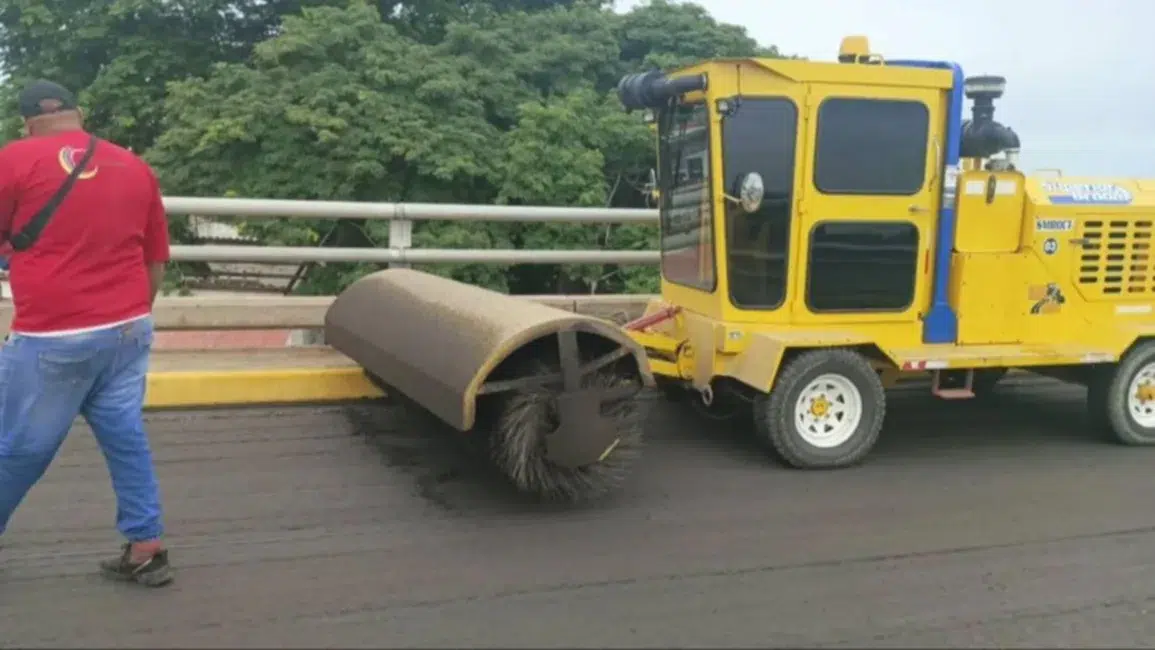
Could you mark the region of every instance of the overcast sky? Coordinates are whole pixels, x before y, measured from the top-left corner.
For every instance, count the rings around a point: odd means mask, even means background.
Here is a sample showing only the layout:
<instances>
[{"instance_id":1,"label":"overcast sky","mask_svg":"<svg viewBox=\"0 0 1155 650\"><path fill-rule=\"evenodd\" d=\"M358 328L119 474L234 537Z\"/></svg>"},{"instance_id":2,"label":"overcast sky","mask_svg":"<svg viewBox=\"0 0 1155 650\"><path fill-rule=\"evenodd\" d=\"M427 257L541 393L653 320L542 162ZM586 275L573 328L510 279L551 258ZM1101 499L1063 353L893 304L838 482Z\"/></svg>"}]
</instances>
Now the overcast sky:
<instances>
[{"instance_id":1,"label":"overcast sky","mask_svg":"<svg viewBox=\"0 0 1155 650\"><path fill-rule=\"evenodd\" d=\"M1023 143L1022 164L1029 171L1038 168L1061 168L1066 175L1111 175L1155 177L1155 4L1137 0L969 0L965 2L921 0L696 0L718 20L743 25L757 41L815 60L835 60L841 36L862 33L870 38L872 49L885 57L952 60L962 65L965 74L1000 74L1008 79L1006 95L996 103L996 119L1015 129ZM626 9L645 0L618 0L618 9Z\"/></svg>"}]
</instances>

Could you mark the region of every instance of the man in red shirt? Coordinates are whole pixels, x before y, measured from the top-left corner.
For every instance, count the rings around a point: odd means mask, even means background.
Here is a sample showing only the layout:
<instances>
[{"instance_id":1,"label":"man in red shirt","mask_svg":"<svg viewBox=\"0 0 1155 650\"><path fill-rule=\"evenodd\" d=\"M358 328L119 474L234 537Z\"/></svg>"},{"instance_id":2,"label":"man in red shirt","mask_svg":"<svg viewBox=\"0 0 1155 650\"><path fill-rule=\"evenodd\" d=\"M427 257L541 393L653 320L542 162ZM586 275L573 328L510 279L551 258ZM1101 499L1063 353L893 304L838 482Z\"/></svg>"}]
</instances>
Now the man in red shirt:
<instances>
[{"instance_id":1,"label":"man in red shirt","mask_svg":"<svg viewBox=\"0 0 1155 650\"><path fill-rule=\"evenodd\" d=\"M18 101L27 136L0 148L0 243L0 254L7 257L15 313L9 336L0 349L0 536L16 508L50 465L78 414L86 419L106 459L117 501L116 525L127 541L119 555L100 564L105 575L152 586L170 583L173 574L161 541L163 530L159 491L142 413L153 328L151 310L170 254L167 224L157 180L146 163L122 147L92 138L83 128L82 116L73 94L55 83L40 80L24 88ZM38 237L29 246L24 229L56 193L92 146L96 149Z\"/></svg>"}]
</instances>

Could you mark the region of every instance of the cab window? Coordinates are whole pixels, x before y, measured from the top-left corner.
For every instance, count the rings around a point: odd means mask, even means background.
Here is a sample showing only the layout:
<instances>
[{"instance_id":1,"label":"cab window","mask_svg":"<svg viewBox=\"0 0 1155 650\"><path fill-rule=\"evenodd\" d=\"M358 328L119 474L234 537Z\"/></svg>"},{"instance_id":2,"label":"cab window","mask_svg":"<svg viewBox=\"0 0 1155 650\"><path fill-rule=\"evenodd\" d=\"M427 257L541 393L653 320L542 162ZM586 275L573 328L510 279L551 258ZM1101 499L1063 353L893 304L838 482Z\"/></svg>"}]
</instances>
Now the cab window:
<instances>
[{"instance_id":1,"label":"cab window","mask_svg":"<svg viewBox=\"0 0 1155 650\"><path fill-rule=\"evenodd\" d=\"M680 104L664 111L659 117L659 164L661 238L661 268L664 279L672 283L710 291L715 287L715 268L711 198L710 149L708 113L705 103Z\"/></svg>"},{"instance_id":2,"label":"cab window","mask_svg":"<svg viewBox=\"0 0 1155 650\"><path fill-rule=\"evenodd\" d=\"M810 236L809 267L806 297L808 307L813 312L866 312L905 311L913 303L919 251L919 231L915 224L903 221L821 221L813 229Z\"/></svg>"},{"instance_id":3,"label":"cab window","mask_svg":"<svg viewBox=\"0 0 1155 650\"><path fill-rule=\"evenodd\" d=\"M735 110L722 121L723 159L725 191L732 196L738 196L741 180L751 171L762 175L765 193L760 209L754 213L746 213L738 206L727 200L726 226L728 250L727 259L731 303L738 307L748 309L774 309L782 304L786 293L793 197L798 110L790 99L744 97L733 103Z\"/></svg>"},{"instance_id":4,"label":"cab window","mask_svg":"<svg viewBox=\"0 0 1155 650\"><path fill-rule=\"evenodd\" d=\"M929 112L925 104L917 101L856 98L828 98L821 103L818 110L813 183L823 194L884 195L913 195L921 190L925 181L929 128Z\"/></svg>"}]
</instances>

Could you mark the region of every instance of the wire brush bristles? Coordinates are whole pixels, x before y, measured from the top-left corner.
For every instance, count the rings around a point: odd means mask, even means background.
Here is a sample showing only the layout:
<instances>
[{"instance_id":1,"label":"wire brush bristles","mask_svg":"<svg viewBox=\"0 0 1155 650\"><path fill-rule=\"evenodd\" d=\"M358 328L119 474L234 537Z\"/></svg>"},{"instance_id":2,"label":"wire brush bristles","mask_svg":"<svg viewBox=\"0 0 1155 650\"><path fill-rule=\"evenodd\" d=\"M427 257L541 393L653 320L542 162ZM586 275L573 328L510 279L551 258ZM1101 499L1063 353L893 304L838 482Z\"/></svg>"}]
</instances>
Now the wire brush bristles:
<instances>
[{"instance_id":1,"label":"wire brush bristles","mask_svg":"<svg viewBox=\"0 0 1155 650\"><path fill-rule=\"evenodd\" d=\"M612 452L602 461L580 468L568 468L555 465L546 459L546 437L558 427L555 398L547 387L532 390L519 391L506 398L502 410L490 435L490 451L493 462L520 490L550 501L580 502L598 498L614 490L624 482L632 465L641 455L644 423L648 402L641 393L608 405L606 415L617 429L619 440ZM620 376L608 371L594 375L588 383L593 387L616 387L631 382L638 385L638 377ZM549 373L549 368L544 364L534 370L541 374Z\"/></svg>"}]
</instances>

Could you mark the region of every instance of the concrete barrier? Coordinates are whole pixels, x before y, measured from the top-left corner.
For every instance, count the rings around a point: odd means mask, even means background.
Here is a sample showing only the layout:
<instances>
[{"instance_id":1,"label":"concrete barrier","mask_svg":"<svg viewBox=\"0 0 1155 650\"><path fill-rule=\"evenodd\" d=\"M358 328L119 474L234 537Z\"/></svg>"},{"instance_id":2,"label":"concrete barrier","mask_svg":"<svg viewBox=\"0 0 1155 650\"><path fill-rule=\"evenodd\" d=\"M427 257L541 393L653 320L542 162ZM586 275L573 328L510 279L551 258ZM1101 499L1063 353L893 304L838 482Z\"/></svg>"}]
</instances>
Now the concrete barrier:
<instances>
[{"instance_id":1,"label":"concrete barrier","mask_svg":"<svg viewBox=\"0 0 1155 650\"><path fill-rule=\"evenodd\" d=\"M274 349L157 351L148 376L147 408L200 408L216 406L329 402L382 397L382 393L351 360L321 343L318 336L309 337L314 345ZM256 295L249 297L160 297L154 311L159 331L291 330L320 333L332 297L288 297ZM651 296L641 295L571 296L528 296L524 298L574 312L605 318L620 323L640 315ZM13 315L12 302L0 302L0 336L6 335Z\"/></svg>"},{"instance_id":2,"label":"concrete barrier","mask_svg":"<svg viewBox=\"0 0 1155 650\"><path fill-rule=\"evenodd\" d=\"M311 297L307 296L296 297L270 296L257 294L250 297L158 297L154 312L158 330L184 330L319 329L323 327L325 313L334 298L330 296ZM565 295L561 296L524 296L525 299L576 312L622 322L642 314L650 295ZM0 336L6 335L13 315L13 303L5 301L0 304Z\"/></svg>"}]
</instances>

